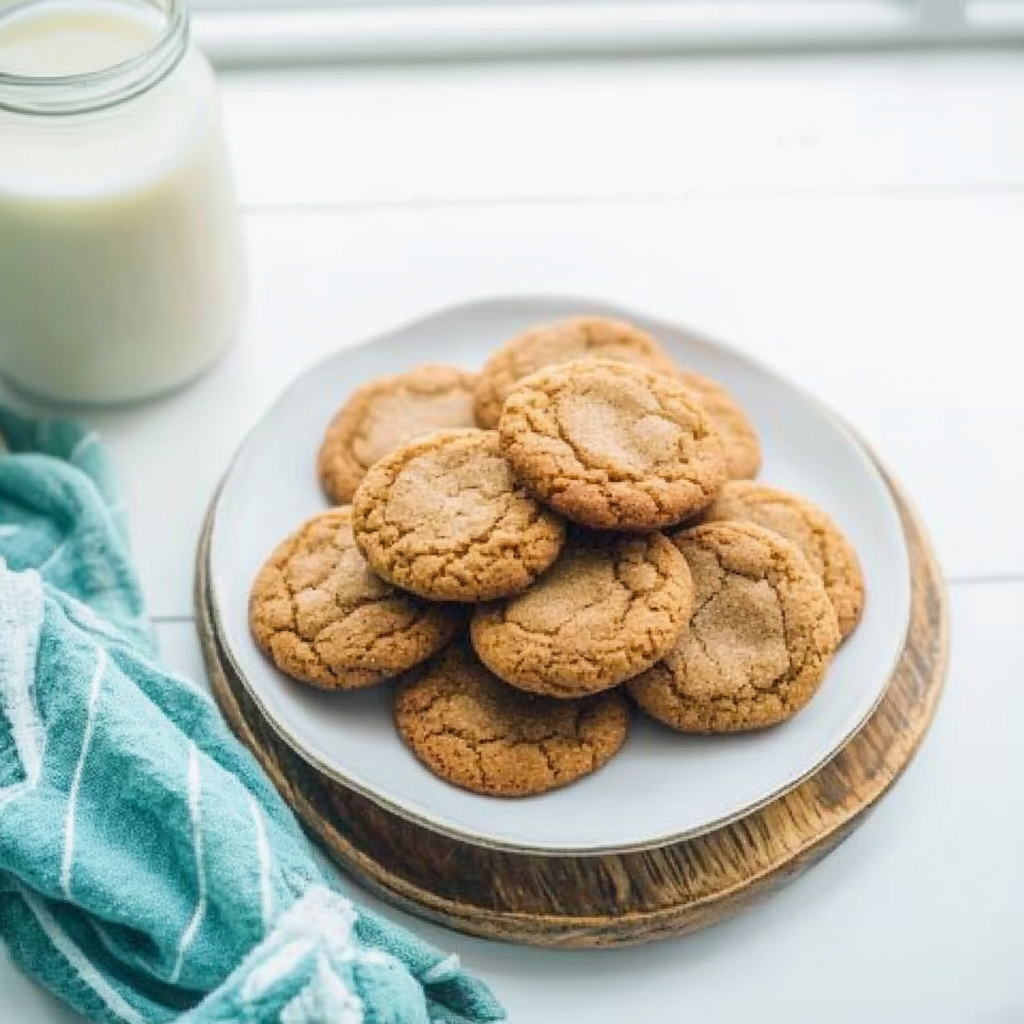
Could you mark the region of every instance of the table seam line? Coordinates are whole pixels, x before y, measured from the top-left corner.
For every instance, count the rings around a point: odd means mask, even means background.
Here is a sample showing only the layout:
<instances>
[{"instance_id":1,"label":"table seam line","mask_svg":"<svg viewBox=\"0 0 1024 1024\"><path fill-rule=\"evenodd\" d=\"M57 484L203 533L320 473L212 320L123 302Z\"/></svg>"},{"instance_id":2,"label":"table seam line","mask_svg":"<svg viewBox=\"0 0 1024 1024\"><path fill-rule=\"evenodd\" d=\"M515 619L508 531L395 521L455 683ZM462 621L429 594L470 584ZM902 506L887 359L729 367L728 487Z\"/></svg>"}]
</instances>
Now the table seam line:
<instances>
[{"instance_id":1,"label":"table seam line","mask_svg":"<svg viewBox=\"0 0 1024 1024\"><path fill-rule=\"evenodd\" d=\"M696 201L777 200L825 200L879 198L1021 198L1024 194L1024 181L1011 179L1001 182L984 182L943 185L882 185L832 189L800 187L719 189L698 187L665 193L624 193L592 196L554 195L522 196L500 196L481 198L400 199L308 202L298 201L242 202L242 214L276 215L281 214L339 212L359 213L477 209L482 207L507 208L565 206L667 206L687 204Z\"/></svg>"}]
</instances>

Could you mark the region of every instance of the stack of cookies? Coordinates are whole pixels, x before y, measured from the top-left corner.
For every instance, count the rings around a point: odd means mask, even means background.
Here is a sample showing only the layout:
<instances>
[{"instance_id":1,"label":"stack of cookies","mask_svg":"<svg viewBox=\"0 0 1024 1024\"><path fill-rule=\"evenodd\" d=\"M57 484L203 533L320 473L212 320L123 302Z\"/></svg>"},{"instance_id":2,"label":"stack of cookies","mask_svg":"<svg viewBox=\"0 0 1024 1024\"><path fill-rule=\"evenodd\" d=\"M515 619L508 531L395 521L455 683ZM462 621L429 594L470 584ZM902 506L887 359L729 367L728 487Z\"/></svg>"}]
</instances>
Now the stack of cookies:
<instances>
[{"instance_id":1,"label":"stack of cookies","mask_svg":"<svg viewBox=\"0 0 1024 1024\"><path fill-rule=\"evenodd\" d=\"M427 768L455 785L493 796L524 796L572 783L609 761L625 743L633 706L679 732L733 732L775 725L797 713L816 693L838 644L859 622L865 592L856 553L825 512L796 495L752 481L762 462L757 431L731 395L714 381L675 365L655 339L630 324L597 318L577 318L534 328L504 344L476 376L452 367L425 366L359 387L328 424L317 467L332 508L306 522L271 554L252 587L249 619L255 640L280 670L297 680L334 691L361 688L396 678L393 718L403 740Z\"/></svg>"}]
</instances>

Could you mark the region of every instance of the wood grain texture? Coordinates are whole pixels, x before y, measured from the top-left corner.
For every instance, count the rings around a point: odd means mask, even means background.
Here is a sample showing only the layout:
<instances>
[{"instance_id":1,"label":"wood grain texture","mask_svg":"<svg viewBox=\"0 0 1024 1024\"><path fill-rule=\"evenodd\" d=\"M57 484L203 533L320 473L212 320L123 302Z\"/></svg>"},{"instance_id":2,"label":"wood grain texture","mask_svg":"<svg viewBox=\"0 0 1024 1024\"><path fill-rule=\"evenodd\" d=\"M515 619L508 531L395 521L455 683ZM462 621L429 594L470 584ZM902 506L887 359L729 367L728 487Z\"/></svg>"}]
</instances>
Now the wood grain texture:
<instances>
[{"instance_id":1,"label":"wood grain texture","mask_svg":"<svg viewBox=\"0 0 1024 1024\"><path fill-rule=\"evenodd\" d=\"M708 926L764 897L816 863L847 837L909 764L933 719L945 679L948 639L948 601L939 569L919 522L894 487L908 543L912 580L911 618L904 650L884 697L866 724L835 757L787 794L735 822L695 838L626 854L544 856L520 854L467 843L410 822L318 772L295 753L261 716L222 650L208 594L209 518L200 543L195 595L201 642L214 693L233 730L254 753L297 815L346 871L379 895L408 911L467 933L502 940L568 948L585 948L642 943Z\"/></svg>"}]
</instances>

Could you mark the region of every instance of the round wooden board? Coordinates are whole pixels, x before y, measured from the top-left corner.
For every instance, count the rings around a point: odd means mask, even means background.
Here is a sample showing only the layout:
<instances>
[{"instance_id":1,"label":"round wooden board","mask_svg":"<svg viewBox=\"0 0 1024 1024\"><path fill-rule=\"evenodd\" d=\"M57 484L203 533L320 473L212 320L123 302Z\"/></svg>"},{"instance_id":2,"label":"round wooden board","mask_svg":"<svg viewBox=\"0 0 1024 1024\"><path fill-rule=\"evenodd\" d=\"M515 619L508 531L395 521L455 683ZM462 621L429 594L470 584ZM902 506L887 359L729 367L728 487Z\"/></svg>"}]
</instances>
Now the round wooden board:
<instances>
[{"instance_id":1,"label":"round wooden board","mask_svg":"<svg viewBox=\"0 0 1024 1024\"><path fill-rule=\"evenodd\" d=\"M401 817L316 771L283 741L257 709L221 648L207 588L210 517L200 540L195 597L200 636L214 694L235 733L250 748L298 816L348 873L384 898L410 912L470 934L509 941L565 948L590 948L641 943L694 930L716 922L767 895L818 862L852 832L908 765L932 721L942 690L947 665L948 605L941 574L920 523L890 480L906 533L912 577L911 618L903 652L883 699L865 725L837 755L791 791L733 823L694 838L631 854L546 856L519 854L457 840Z\"/></svg>"}]
</instances>

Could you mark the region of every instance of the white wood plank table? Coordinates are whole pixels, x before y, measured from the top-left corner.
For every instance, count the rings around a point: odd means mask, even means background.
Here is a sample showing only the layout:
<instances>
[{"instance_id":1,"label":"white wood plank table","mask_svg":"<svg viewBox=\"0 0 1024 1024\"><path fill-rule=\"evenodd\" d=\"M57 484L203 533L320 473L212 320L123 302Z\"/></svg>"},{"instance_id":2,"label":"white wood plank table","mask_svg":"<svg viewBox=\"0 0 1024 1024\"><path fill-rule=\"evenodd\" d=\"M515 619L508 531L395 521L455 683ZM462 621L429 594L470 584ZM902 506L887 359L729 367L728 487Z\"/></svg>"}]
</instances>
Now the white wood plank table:
<instances>
[{"instance_id":1,"label":"white wood plank table","mask_svg":"<svg viewBox=\"0 0 1024 1024\"><path fill-rule=\"evenodd\" d=\"M1024 922L1024 742L1024 458L1024 70L1018 53L655 61L250 73L225 80L225 106L246 215L254 294L244 337L215 371L187 391L142 409L90 416L115 454L126 493L138 562L169 664L203 678L190 605L194 545L206 503L238 440L288 381L322 354L444 304L497 293L562 293L610 299L677 319L747 350L816 393L859 429L903 482L930 528L953 594L952 663L947 695L923 751L890 797L860 830L823 864L762 906L704 934L636 950L578 954L523 949L471 940L390 912L462 957L492 983L520 1024L722 1021L862 1023L1013 1024L1024 1019L1024 976L1018 966ZM78 1019L18 975L0 953L0 1024L64 1024Z\"/></svg>"}]
</instances>

